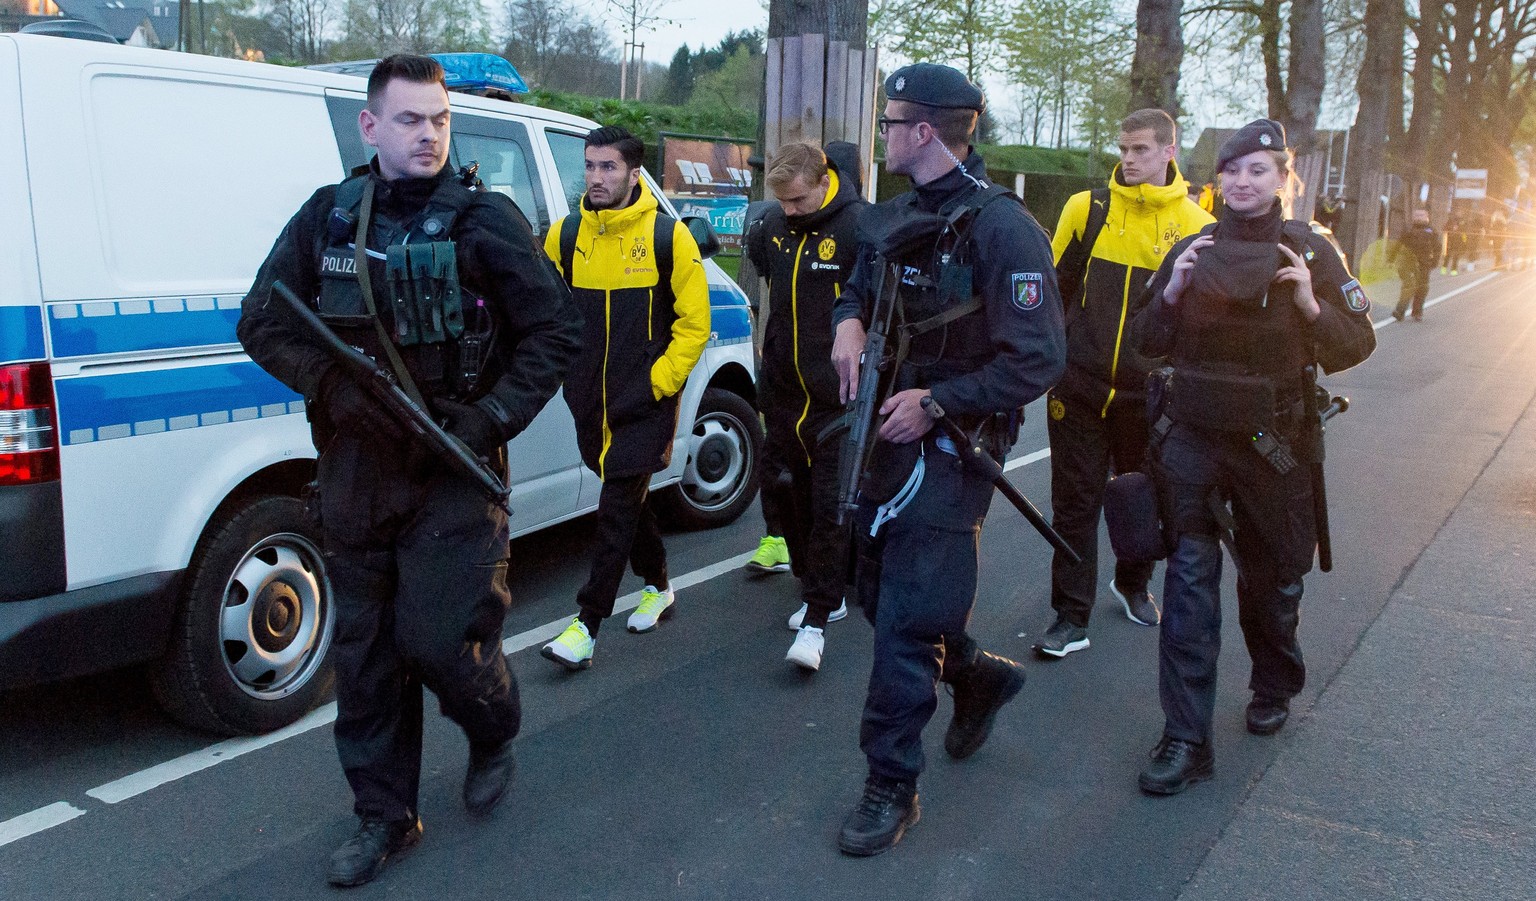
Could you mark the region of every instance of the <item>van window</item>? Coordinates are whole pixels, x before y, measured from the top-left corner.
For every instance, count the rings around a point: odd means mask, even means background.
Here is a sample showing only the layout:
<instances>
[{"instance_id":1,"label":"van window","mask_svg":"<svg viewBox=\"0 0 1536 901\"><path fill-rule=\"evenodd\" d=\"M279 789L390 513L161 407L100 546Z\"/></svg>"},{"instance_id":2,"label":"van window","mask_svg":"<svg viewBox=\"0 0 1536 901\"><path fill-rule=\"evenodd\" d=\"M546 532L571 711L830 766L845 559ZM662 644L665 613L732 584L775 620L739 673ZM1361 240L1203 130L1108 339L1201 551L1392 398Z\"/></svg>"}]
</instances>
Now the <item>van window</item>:
<instances>
[{"instance_id":1,"label":"van window","mask_svg":"<svg viewBox=\"0 0 1536 901\"><path fill-rule=\"evenodd\" d=\"M580 200L585 192L585 136L555 131L547 131L547 140L570 212L578 212Z\"/></svg>"},{"instance_id":2,"label":"van window","mask_svg":"<svg viewBox=\"0 0 1536 901\"><path fill-rule=\"evenodd\" d=\"M478 162L478 176L488 190L497 191L511 198L528 219L536 235L543 235L550 223L548 209L534 173L526 129L519 123L460 115L453 116L452 139L456 167Z\"/></svg>"}]
</instances>

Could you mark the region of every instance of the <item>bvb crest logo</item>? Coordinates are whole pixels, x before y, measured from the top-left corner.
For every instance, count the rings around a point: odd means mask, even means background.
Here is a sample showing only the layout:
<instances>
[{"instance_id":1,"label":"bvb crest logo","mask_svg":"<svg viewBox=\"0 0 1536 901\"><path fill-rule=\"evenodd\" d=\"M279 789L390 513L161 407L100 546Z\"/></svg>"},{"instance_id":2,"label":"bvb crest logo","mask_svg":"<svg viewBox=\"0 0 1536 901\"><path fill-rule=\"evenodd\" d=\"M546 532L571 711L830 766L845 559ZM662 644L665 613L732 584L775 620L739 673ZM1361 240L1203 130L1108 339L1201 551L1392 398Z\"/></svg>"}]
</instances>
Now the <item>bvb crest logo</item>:
<instances>
[{"instance_id":1,"label":"bvb crest logo","mask_svg":"<svg viewBox=\"0 0 1536 901\"><path fill-rule=\"evenodd\" d=\"M645 261L648 255L647 247L643 241L637 240L631 248L629 255L632 261L637 264Z\"/></svg>"},{"instance_id":2,"label":"bvb crest logo","mask_svg":"<svg viewBox=\"0 0 1536 901\"><path fill-rule=\"evenodd\" d=\"M828 237L821 241L818 247L818 255L821 261L830 261L835 254L837 248L834 238Z\"/></svg>"},{"instance_id":3,"label":"bvb crest logo","mask_svg":"<svg viewBox=\"0 0 1536 901\"><path fill-rule=\"evenodd\" d=\"M1051 418L1058 421L1062 420L1066 413L1065 404L1057 397L1050 397L1048 404L1048 411Z\"/></svg>"}]
</instances>

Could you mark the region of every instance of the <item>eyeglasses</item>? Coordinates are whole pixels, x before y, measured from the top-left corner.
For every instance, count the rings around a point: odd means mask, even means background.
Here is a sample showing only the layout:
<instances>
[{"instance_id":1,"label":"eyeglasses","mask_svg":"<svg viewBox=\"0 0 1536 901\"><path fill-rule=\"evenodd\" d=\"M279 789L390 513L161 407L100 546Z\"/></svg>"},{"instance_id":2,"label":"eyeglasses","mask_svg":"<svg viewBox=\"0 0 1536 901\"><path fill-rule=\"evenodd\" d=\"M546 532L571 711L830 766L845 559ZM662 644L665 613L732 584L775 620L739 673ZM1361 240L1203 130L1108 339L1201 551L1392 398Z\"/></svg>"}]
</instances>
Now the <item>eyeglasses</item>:
<instances>
[{"instance_id":1,"label":"eyeglasses","mask_svg":"<svg viewBox=\"0 0 1536 901\"><path fill-rule=\"evenodd\" d=\"M887 134L890 127L894 125L913 124L921 120L890 118L883 116L877 119L877 128L879 133L883 136Z\"/></svg>"}]
</instances>

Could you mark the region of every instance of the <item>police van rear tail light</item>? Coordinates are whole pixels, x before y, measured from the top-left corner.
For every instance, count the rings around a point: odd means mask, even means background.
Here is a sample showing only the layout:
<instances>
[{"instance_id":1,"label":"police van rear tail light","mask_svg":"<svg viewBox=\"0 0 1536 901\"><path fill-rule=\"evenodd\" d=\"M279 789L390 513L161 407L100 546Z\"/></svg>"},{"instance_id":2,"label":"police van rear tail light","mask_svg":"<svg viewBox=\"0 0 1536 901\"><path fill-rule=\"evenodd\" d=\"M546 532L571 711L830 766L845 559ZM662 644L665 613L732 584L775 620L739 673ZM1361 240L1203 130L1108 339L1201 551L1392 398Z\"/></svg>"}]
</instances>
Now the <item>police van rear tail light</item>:
<instances>
[{"instance_id":1,"label":"police van rear tail light","mask_svg":"<svg viewBox=\"0 0 1536 901\"><path fill-rule=\"evenodd\" d=\"M0 486L29 484L56 480L59 476L59 460L55 425L54 402L50 369L45 362L0 367Z\"/></svg>"}]
</instances>

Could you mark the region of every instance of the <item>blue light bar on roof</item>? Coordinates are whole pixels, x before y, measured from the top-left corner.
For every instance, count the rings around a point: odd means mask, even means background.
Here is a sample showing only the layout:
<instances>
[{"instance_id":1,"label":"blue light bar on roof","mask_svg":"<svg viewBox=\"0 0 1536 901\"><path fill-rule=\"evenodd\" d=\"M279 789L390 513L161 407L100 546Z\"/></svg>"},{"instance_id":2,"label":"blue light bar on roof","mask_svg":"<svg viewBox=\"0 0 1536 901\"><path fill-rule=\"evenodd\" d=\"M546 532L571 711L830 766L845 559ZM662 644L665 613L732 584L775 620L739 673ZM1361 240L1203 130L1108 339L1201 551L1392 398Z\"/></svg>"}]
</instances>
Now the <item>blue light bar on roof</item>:
<instances>
[{"instance_id":1,"label":"blue light bar on roof","mask_svg":"<svg viewBox=\"0 0 1536 901\"><path fill-rule=\"evenodd\" d=\"M511 94L529 94L529 88L525 80L507 60L494 54L462 52L430 54L445 68L446 88L451 91L466 92L502 91ZM367 78L379 59L364 60L312 65L308 68Z\"/></svg>"},{"instance_id":2,"label":"blue light bar on roof","mask_svg":"<svg viewBox=\"0 0 1536 901\"><path fill-rule=\"evenodd\" d=\"M527 94L530 88L517 70L505 59L493 53L440 53L430 55L445 68L447 89L455 91L499 90L515 94Z\"/></svg>"}]
</instances>

